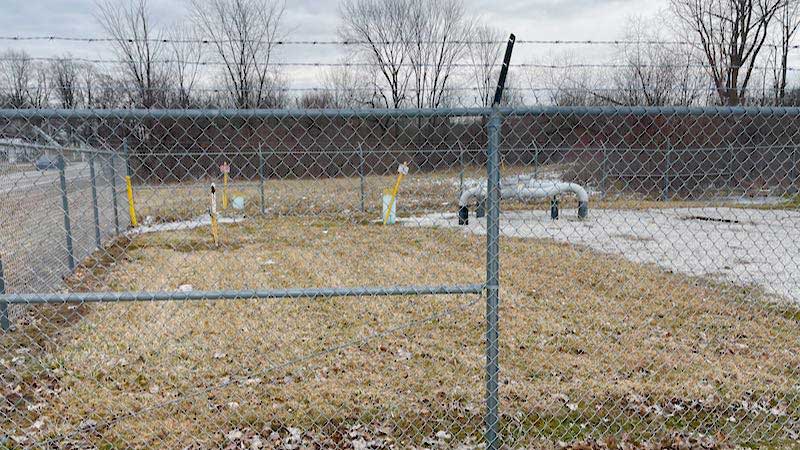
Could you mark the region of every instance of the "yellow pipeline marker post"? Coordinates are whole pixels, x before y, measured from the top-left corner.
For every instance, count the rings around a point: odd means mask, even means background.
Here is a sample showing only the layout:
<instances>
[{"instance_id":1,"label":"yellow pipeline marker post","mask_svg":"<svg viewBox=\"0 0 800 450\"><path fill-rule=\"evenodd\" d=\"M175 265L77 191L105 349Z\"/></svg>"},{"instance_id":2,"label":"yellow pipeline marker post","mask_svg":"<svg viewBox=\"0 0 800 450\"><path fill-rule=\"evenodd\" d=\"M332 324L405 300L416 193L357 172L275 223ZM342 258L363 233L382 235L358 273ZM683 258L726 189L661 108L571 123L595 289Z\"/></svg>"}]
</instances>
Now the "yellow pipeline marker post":
<instances>
[{"instance_id":1,"label":"yellow pipeline marker post","mask_svg":"<svg viewBox=\"0 0 800 450\"><path fill-rule=\"evenodd\" d=\"M230 170L230 164L224 163L219 167L223 175L223 184L222 207L223 210L227 210L228 204L228 182Z\"/></svg>"},{"instance_id":2,"label":"yellow pipeline marker post","mask_svg":"<svg viewBox=\"0 0 800 450\"><path fill-rule=\"evenodd\" d=\"M396 197L402 180L404 176L408 174L409 168L407 163L402 163L398 168L398 177L394 186L391 193L391 197L389 202L385 216L383 221L383 225L387 224L390 215L395 202Z\"/></svg>"},{"instance_id":3,"label":"yellow pipeline marker post","mask_svg":"<svg viewBox=\"0 0 800 450\"><path fill-rule=\"evenodd\" d=\"M211 224L211 231L215 246L219 246L219 233L217 213L216 200L216 188L214 182L211 185L211 203L209 212L210 216Z\"/></svg>"},{"instance_id":4,"label":"yellow pipeline marker post","mask_svg":"<svg viewBox=\"0 0 800 450\"><path fill-rule=\"evenodd\" d=\"M134 228L138 226L133 195L132 184L130 176L126 176L125 179L126 185L127 195L129 206L129 210L131 225Z\"/></svg>"}]
</instances>

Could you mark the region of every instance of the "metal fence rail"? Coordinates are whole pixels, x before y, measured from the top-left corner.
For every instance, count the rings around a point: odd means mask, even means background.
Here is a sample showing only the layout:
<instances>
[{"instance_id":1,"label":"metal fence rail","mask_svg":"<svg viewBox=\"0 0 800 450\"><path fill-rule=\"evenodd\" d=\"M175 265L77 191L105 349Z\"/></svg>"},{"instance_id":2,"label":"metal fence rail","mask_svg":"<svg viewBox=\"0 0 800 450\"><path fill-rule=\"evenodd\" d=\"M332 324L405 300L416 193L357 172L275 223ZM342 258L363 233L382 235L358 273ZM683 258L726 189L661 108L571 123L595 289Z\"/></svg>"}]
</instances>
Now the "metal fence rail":
<instances>
[{"instance_id":1,"label":"metal fence rail","mask_svg":"<svg viewBox=\"0 0 800 450\"><path fill-rule=\"evenodd\" d=\"M792 446L800 436L799 266L796 149L800 141L800 108L590 108L497 108L352 110L0 110L0 134L52 158L55 166L42 172L0 160L0 381L0 447L282 447L534 447L691 442L697 445ZM63 142L44 142L33 127Z\"/></svg>"}]
</instances>

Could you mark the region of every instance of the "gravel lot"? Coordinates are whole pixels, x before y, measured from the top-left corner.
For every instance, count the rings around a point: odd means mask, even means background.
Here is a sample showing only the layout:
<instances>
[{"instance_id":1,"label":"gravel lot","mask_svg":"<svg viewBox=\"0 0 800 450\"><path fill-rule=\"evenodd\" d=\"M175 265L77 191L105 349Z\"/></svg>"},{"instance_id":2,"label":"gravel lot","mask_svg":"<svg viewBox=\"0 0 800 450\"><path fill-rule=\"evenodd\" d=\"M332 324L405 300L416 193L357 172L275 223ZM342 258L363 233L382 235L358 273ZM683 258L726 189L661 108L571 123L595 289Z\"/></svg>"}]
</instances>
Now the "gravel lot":
<instances>
[{"instance_id":1,"label":"gravel lot","mask_svg":"<svg viewBox=\"0 0 800 450\"><path fill-rule=\"evenodd\" d=\"M598 251L619 254L634 262L654 263L664 268L692 275L710 276L744 285L758 285L768 292L800 304L800 244L799 240L800 213L794 211L708 207L640 210L591 210L588 220L579 221L572 210L562 210L560 220L550 220L548 211L519 211L503 213L501 217L501 232L504 236L530 238L549 238L557 241L588 246ZM451 212L404 219L403 223L408 226L458 227L456 215ZM465 228L474 233L485 234L486 220L470 217L470 224Z\"/></svg>"}]
</instances>

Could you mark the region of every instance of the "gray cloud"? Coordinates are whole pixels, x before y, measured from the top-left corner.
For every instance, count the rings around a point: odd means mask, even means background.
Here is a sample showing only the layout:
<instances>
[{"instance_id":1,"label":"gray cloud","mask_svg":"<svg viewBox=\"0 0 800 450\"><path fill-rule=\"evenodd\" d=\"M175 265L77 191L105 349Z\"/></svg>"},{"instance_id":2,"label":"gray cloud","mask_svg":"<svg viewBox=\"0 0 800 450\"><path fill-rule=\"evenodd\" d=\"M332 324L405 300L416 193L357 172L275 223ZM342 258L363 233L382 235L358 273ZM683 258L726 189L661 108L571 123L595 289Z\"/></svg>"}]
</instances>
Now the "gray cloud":
<instances>
[{"instance_id":1,"label":"gray cloud","mask_svg":"<svg viewBox=\"0 0 800 450\"><path fill-rule=\"evenodd\" d=\"M500 2L493 0L465 0L468 11L477 15L482 22L490 24L505 33L514 32L519 39L611 39L619 37L626 17L632 14L646 15L654 13L666 6L666 0L511 0ZM103 36L103 31L94 17L95 0L5 0L0 8L0 34L25 36L44 35L79 36ZM287 0L284 23L288 40L336 40L339 22L337 1L316 0ZM34 56L47 57L69 53L74 56L94 59L112 57L109 44L46 42L0 42L0 47L12 47L24 49ZM285 60L311 62L333 62L343 58L344 50L329 46L288 46L280 49L278 57ZM166 27L188 20L188 0L149 0L158 23ZM288 71L292 84L296 86L313 82L313 71L296 69ZM520 46L515 55L515 61L529 61L542 49Z\"/></svg>"}]
</instances>

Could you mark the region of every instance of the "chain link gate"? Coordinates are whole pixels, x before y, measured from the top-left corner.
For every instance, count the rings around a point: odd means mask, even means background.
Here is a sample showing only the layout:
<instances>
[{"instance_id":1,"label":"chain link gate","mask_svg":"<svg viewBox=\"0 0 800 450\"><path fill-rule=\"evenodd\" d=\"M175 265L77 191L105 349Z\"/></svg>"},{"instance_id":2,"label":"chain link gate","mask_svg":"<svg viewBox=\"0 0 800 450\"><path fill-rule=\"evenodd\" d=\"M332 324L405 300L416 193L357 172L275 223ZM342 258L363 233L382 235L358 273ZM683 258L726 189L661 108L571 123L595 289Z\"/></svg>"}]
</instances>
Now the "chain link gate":
<instances>
[{"instance_id":1,"label":"chain link gate","mask_svg":"<svg viewBox=\"0 0 800 450\"><path fill-rule=\"evenodd\" d=\"M2 442L7 447L395 447L528 447L652 445L725 446L790 446L798 439L798 360L796 156L800 110L792 108L622 108L541 107L339 111L317 110L0 110L0 131L17 141L16 164L2 160L1 254L8 321L2 332ZM212 183L217 193L216 237L210 216ZM53 164L41 171L30 167L44 153ZM410 170L401 180L397 170L404 163Z\"/></svg>"}]
</instances>

